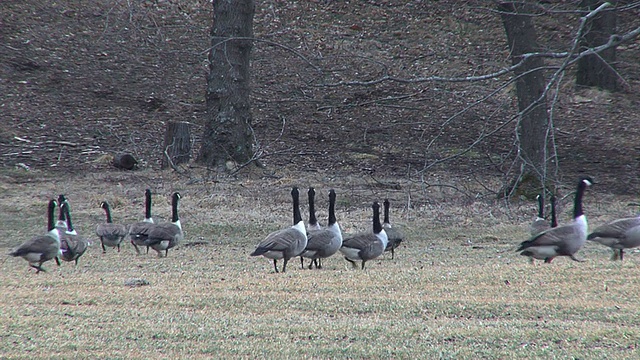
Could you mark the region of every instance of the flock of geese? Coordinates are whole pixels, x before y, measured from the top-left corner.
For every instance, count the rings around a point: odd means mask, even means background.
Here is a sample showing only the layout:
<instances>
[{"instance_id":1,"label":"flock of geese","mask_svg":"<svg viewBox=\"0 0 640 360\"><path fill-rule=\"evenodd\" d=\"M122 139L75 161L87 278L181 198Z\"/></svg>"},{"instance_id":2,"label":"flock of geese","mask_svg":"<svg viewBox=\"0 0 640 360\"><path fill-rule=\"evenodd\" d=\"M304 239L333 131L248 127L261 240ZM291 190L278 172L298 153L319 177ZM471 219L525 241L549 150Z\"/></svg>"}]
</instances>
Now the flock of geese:
<instances>
[{"instance_id":1,"label":"flock of geese","mask_svg":"<svg viewBox=\"0 0 640 360\"><path fill-rule=\"evenodd\" d=\"M13 250L9 255L24 258L37 272L46 271L42 266L46 261L55 260L59 266L61 260L74 261L77 266L78 260L85 252L90 244L86 238L79 235L74 228L70 213L70 205L64 195L60 195L57 201L52 199L48 203L47 219L48 219L47 233L33 238L25 242ZM178 192L172 194L172 217L170 222L155 224L151 216L151 192L148 188L145 193L145 217L143 221L128 226L113 223L109 204L105 201L100 204L105 213L107 221L96 226L96 235L100 238L103 254L107 247L117 248L118 253L122 242L128 235L138 254L140 254L139 246L145 246L148 252L150 248L155 250L159 256L168 256L168 250L178 245L184 236L178 214L178 203L181 196ZM54 221L55 211L59 206L59 215L58 220Z\"/></svg>"},{"instance_id":2,"label":"flock of geese","mask_svg":"<svg viewBox=\"0 0 640 360\"><path fill-rule=\"evenodd\" d=\"M543 216L544 202L544 196L538 196L538 215L531 225L531 237L520 244L516 251L525 256L530 257L532 263L537 259L549 264L556 257L565 256L575 261L581 262L585 261L574 256L588 240L607 246L613 250L612 260L623 260L624 250L639 247L640 243L640 216L613 220L598 227L589 234L587 220L583 210L582 202L586 188L594 183L590 177L582 177L579 181L575 195L572 221L565 225L558 226L555 212L556 198L551 196L551 223L547 224Z\"/></svg>"},{"instance_id":3,"label":"flock of geese","mask_svg":"<svg viewBox=\"0 0 640 360\"><path fill-rule=\"evenodd\" d=\"M273 260L275 271L279 272L276 260L283 259L282 273L286 271L287 262L293 257L300 256L303 269L305 258L310 260L308 268L322 268L322 260L341 251L349 262L356 266L355 261L362 261L361 269L365 268L365 262L379 256L385 251L390 251L394 259L394 251L403 240L403 234L389 223L389 200L384 200L384 225L380 221L380 207L377 202L373 204L374 213L373 232L359 233L344 239L335 214L336 194L333 189L329 191L329 215L327 227L320 226L315 214L315 188L309 188L309 220L306 227L302 219L299 204L299 189L294 187L292 191L294 223L292 227L269 234L257 247L252 256L262 255ZM137 254L141 254L141 247L155 250L159 257L168 256L168 251L185 239L178 213L178 206L181 195L176 191L172 196L172 217L170 222L155 223L151 214L152 191L148 188L145 192L145 214L143 220L128 226L113 223L109 204L105 201L100 204L106 215L106 221L96 226L96 234L100 240L103 253L107 252L106 247L116 248L119 253L123 240L128 237ZM48 225L46 234L32 238L14 249L9 255L24 258L36 272L46 271L42 266L46 262L54 259L59 266L60 260L78 263L78 259L84 254L90 244L86 238L79 235L74 228L70 212L70 204L64 195L60 195L57 200L49 200L47 213ZM53 219L57 208L59 212L58 220Z\"/></svg>"},{"instance_id":4,"label":"flock of geese","mask_svg":"<svg viewBox=\"0 0 640 360\"><path fill-rule=\"evenodd\" d=\"M270 233L265 239L261 241L250 255L255 256L263 256L273 260L275 273L279 272L277 261L283 259L282 272L286 272L286 266L290 259L300 256L302 269L305 267L304 258L309 259L308 268L322 268L322 260L340 252L348 262L357 268L357 262L361 262L361 269L365 270L365 263L380 256L386 251L391 251L393 260L395 250L403 240L403 233L392 226L389 220L389 210L390 204L387 198L384 202L384 224L380 220L380 206L378 202L373 202L373 224L372 231L358 233L344 238L335 215L336 193L332 188L329 192L329 201L328 222L325 228L320 226L315 215L315 189L310 187L308 192L309 210L309 220L306 227L300 212L298 188L294 187L291 192L293 207L293 226Z\"/></svg>"},{"instance_id":5,"label":"flock of geese","mask_svg":"<svg viewBox=\"0 0 640 360\"><path fill-rule=\"evenodd\" d=\"M291 189L293 216L292 226L268 234L256 247L250 256L263 256L273 261L275 273L279 272L277 261L283 260L281 272L285 272L288 262L293 258L300 256L301 267L305 268L305 259L309 260L308 269L321 269L323 260L340 252L356 269L359 261L364 271L366 262L380 256L386 251L390 251L393 260L397 248L403 240L403 234L388 221L390 204L387 198L383 203L384 219L380 222L380 205L377 201L372 204L372 230L343 237L335 215L336 193L332 188L329 192L329 207L327 227L321 227L315 215L315 188L308 189L309 217L307 224L303 221L300 210L300 194L297 186ZM640 247L640 216L618 219L600 226L590 233L582 204L585 191L594 182L588 177L581 177L574 196L573 220L564 225L558 225L555 206L556 198L551 196L551 220L548 224L544 217L544 196L538 195L538 213L530 227L531 237L520 243L516 251L530 258L532 263L539 259L550 264L554 258L564 256L582 263L575 255L589 239L613 249L613 260L623 260L624 250ZM103 252L109 247L120 249L122 241L128 236L137 253L141 254L140 246L155 250L159 257L168 256L168 251L179 244L184 237L178 214L179 192L172 194L172 217L170 222L155 223L151 215L151 192L148 188L145 192L145 219L128 226L113 223L109 205L106 201L101 204L106 216L106 221L96 227L96 234L100 239ZM13 250L9 255L24 258L37 272L46 271L42 266L46 261L55 260L60 266L60 259L77 263L90 243L75 231L70 214L70 204L63 194L56 200L50 200L48 206L48 230L46 234L30 239ZM57 208L59 212L58 221L53 220Z\"/></svg>"}]
</instances>

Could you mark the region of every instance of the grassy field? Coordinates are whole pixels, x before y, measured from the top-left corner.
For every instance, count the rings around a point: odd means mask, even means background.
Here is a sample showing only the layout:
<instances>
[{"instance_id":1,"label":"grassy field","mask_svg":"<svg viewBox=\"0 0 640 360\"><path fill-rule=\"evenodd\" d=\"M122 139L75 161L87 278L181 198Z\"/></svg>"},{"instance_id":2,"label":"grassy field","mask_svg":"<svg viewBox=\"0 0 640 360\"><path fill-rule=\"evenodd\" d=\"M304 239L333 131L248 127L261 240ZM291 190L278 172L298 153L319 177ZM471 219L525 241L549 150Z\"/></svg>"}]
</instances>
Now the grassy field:
<instances>
[{"instance_id":1,"label":"grassy field","mask_svg":"<svg viewBox=\"0 0 640 360\"><path fill-rule=\"evenodd\" d=\"M468 201L443 188L425 192L419 185L403 184L400 190L373 189L364 182L331 182L320 175L306 178L291 175L269 180L228 180L178 177L167 172L107 173L63 177L44 174L8 173L1 176L0 221L0 247L4 253L30 237L44 232L46 200L63 192L70 200L78 231L94 241L76 269L71 262L58 267L52 262L44 265L50 271L36 275L21 258L6 257L0 264L0 358L392 358L403 359L428 358L597 358L622 359L637 357L640 336L637 298L640 286L639 256L632 251L623 263L609 261L610 251L595 244L587 244L578 256L588 260L582 264L558 257L551 265L532 264L514 252L515 245L527 237L528 225L535 213L534 202L506 205L489 200ZM389 254L368 263L366 271L352 270L341 257L329 258L321 270L301 270L295 258L286 274L275 274L270 260L248 256L258 242L269 232L289 225L290 221L289 186L314 186L323 194L318 198L319 218L325 222L326 192L332 186L338 191L337 218L347 232L369 227L370 201L393 198L392 220L403 227L408 238L391 261ZM110 249L103 255L93 229L104 218L98 204L103 198L112 202L114 221L141 221L144 188L154 189L154 219L169 218L169 194L176 189L182 193L181 218L186 234L185 243L161 259L152 254L137 256L129 243L119 253ZM613 217L634 214L626 200L589 190L585 198L585 209L593 226ZM568 189L560 220L567 221L571 201ZM138 278L148 280L148 286L129 287L124 282Z\"/></svg>"}]
</instances>

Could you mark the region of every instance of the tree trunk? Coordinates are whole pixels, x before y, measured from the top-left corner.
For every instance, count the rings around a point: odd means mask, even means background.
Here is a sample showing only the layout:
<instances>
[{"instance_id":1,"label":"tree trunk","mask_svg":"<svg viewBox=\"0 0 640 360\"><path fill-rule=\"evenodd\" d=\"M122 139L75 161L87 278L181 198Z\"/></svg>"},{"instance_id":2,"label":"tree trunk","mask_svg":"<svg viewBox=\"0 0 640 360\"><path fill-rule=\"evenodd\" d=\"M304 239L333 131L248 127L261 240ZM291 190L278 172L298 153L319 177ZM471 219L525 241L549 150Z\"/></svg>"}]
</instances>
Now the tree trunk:
<instances>
[{"instance_id":1,"label":"tree trunk","mask_svg":"<svg viewBox=\"0 0 640 360\"><path fill-rule=\"evenodd\" d=\"M250 55L252 47L252 40L229 39L239 37L248 38L253 37L253 19L255 8L253 0L215 0L213 4L213 24L211 30L212 47L209 53L209 74L207 78L208 85L206 94L207 108L207 118L202 139L202 144L197 161L211 167L222 167L229 160L242 164L252 160L253 135L251 126L252 118L249 98L250 92Z\"/></svg>"},{"instance_id":2,"label":"tree trunk","mask_svg":"<svg viewBox=\"0 0 640 360\"><path fill-rule=\"evenodd\" d=\"M190 124L187 122L169 122L166 127L163 152L161 167L163 169L182 163L186 163L190 160L191 148L191 143Z\"/></svg>"},{"instance_id":3,"label":"tree trunk","mask_svg":"<svg viewBox=\"0 0 640 360\"><path fill-rule=\"evenodd\" d=\"M550 151L548 132L548 116L546 106L546 97L541 97L545 87L545 80L543 71L544 61L539 57L528 59L522 66L515 70L515 75L519 77L516 83L516 90L520 115L518 129L520 154L525 166L525 176L532 175L543 184L554 174L548 171L547 166ZM527 4L523 3L502 2L498 5L506 32L513 65L523 60L519 55L539 51L536 32L531 20L531 16L526 15L528 8Z\"/></svg>"},{"instance_id":4,"label":"tree trunk","mask_svg":"<svg viewBox=\"0 0 640 360\"><path fill-rule=\"evenodd\" d=\"M576 76L576 84L591 87L597 87L611 91L619 91L622 87L615 69L616 61L616 48L612 47L599 53L586 56L579 60ZM615 10L605 10L595 16L587 27L587 32L581 40L581 50L598 46L607 43L611 35L615 34L617 23L617 16ZM599 0L583 0L579 6L588 11L592 11L603 3Z\"/></svg>"}]
</instances>

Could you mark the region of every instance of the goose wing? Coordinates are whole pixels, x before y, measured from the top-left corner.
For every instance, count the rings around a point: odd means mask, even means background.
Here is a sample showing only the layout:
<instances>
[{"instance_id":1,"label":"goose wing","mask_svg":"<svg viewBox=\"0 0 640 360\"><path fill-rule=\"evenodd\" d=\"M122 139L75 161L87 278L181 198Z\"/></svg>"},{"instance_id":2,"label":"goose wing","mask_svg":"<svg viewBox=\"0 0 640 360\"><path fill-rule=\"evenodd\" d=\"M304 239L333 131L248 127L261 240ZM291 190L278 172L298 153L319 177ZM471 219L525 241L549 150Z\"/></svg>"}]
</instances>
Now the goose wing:
<instances>
[{"instance_id":1,"label":"goose wing","mask_svg":"<svg viewBox=\"0 0 640 360\"><path fill-rule=\"evenodd\" d=\"M589 240L593 240L597 238L619 238L624 237L627 232L631 229L635 227L640 226L640 218L636 217L637 218L631 218L619 219L606 224L600 226L595 229L587 238Z\"/></svg>"},{"instance_id":2,"label":"goose wing","mask_svg":"<svg viewBox=\"0 0 640 360\"><path fill-rule=\"evenodd\" d=\"M390 227L384 227L384 229L387 235L389 242L399 242L403 240L404 236L403 234L398 228L389 226Z\"/></svg>"},{"instance_id":3,"label":"goose wing","mask_svg":"<svg viewBox=\"0 0 640 360\"><path fill-rule=\"evenodd\" d=\"M80 238L76 238L66 237L61 240L61 244L60 248L62 253L62 258L67 261L71 261L76 259L83 255L87 248L88 244L87 240Z\"/></svg>"},{"instance_id":4,"label":"goose wing","mask_svg":"<svg viewBox=\"0 0 640 360\"><path fill-rule=\"evenodd\" d=\"M120 224L110 223L105 223L98 225L96 229L96 233L99 237L104 238L112 239L123 238L128 234L126 226Z\"/></svg>"},{"instance_id":5,"label":"goose wing","mask_svg":"<svg viewBox=\"0 0 640 360\"><path fill-rule=\"evenodd\" d=\"M129 230L129 234L132 240L133 239L141 239L143 240L147 238L151 230L155 225L155 224L148 222L139 222L131 225Z\"/></svg>"},{"instance_id":6,"label":"goose wing","mask_svg":"<svg viewBox=\"0 0 640 360\"><path fill-rule=\"evenodd\" d=\"M516 251L521 251L531 247L548 246L559 246L578 233L578 230L574 224L558 227L549 229L540 233L521 243L519 247Z\"/></svg>"},{"instance_id":7,"label":"goose wing","mask_svg":"<svg viewBox=\"0 0 640 360\"><path fill-rule=\"evenodd\" d=\"M308 238L308 242L305 250L316 251L324 249L332 244L337 235L333 232L327 229L323 230L310 232L307 236Z\"/></svg>"},{"instance_id":8,"label":"goose wing","mask_svg":"<svg viewBox=\"0 0 640 360\"><path fill-rule=\"evenodd\" d=\"M289 228L270 233L264 240L259 243L255 251L250 255L254 256L263 254L269 251L280 251L284 252L292 247L306 236L293 228Z\"/></svg>"},{"instance_id":9,"label":"goose wing","mask_svg":"<svg viewBox=\"0 0 640 360\"><path fill-rule=\"evenodd\" d=\"M42 235L33 238L25 242L11 252L10 255L23 257L31 253L40 253L44 254L53 253L57 253L59 249L59 244L53 236L47 235Z\"/></svg>"},{"instance_id":10,"label":"goose wing","mask_svg":"<svg viewBox=\"0 0 640 360\"><path fill-rule=\"evenodd\" d=\"M530 233L532 236L540 233L549 229L550 225L545 219L541 218L538 218L532 222L530 226Z\"/></svg>"},{"instance_id":11,"label":"goose wing","mask_svg":"<svg viewBox=\"0 0 640 360\"><path fill-rule=\"evenodd\" d=\"M147 239L144 243L145 245L150 246L157 244L164 241L174 241L179 238L182 234L182 230L176 225L172 223L162 223L154 226L150 228Z\"/></svg>"},{"instance_id":12,"label":"goose wing","mask_svg":"<svg viewBox=\"0 0 640 360\"><path fill-rule=\"evenodd\" d=\"M371 243L378 239L373 233L359 233L344 239L343 242L342 247L357 249L361 250L370 246Z\"/></svg>"}]
</instances>

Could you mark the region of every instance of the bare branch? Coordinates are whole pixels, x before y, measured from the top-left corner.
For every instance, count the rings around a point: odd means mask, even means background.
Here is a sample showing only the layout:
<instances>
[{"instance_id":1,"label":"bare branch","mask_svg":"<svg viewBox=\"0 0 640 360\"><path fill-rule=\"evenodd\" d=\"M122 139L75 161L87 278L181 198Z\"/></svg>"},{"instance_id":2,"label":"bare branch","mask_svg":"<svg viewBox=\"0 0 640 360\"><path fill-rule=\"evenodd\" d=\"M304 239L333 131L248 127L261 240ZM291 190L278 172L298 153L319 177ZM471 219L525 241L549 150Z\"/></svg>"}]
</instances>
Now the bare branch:
<instances>
[{"instance_id":1,"label":"bare branch","mask_svg":"<svg viewBox=\"0 0 640 360\"><path fill-rule=\"evenodd\" d=\"M302 54L294 49L285 45L273 41L252 37L228 37L214 44L210 47L205 50L200 52L200 55L205 54L209 52L215 48L226 43L230 41L239 40L245 40L257 42L261 42L287 50L306 62L309 66L313 67L316 71L322 71L322 69L316 65L306 57Z\"/></svg>"}]
</instances>

